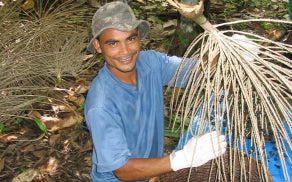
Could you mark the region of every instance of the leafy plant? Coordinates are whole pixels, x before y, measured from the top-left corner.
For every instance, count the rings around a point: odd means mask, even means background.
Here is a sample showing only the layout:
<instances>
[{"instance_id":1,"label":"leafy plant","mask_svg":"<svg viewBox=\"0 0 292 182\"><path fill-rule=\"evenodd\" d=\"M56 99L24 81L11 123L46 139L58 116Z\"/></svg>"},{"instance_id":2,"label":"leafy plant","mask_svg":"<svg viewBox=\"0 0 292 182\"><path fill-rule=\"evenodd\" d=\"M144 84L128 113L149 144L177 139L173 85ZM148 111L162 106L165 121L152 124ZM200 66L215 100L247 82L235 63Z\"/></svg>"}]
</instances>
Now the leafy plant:
<instances>
[{"instance_id":1,"label":"leafy plant","mask_svg":"<svg viewBox=\"0 0 292 182\"><path fill-rule=\"evenodd\" d=\"M180 43L183 47L187 47L187 45L188 41L184 38L183 37L181 34L178 34L179 41Z\"/></svg>"},{"instance_id":2,"label":"leafy plant","mask_svg":"<svg viewBox=\"0 0 292 182\"><path fill-rule=\"evenodd\" d=\"M241 23L233 25L236 30L247 30L249 27L248 23Z\"/></svg>"},{"instance_id":3,"label":"leafy plant","mask_svg":"<svg viewBox=\"0 0 292 182\"><path fill-rule=\"evenodd\" d=\"M79 107L77 109L79 112L83 112L84 110L85 103L84 105L84 103Z\"/></svg>"},{"instance_id":4,"label":"leafy plant","mask_svg":"<svg viewBox=\"0 0 292 182\"><path fill-rule=\"evenodd\" d=\"M265 22L261 23L261 25L264 29L268 30L271 29L272 25L270 22Z\"/></svg>"},{"instance_id":5,"label":"leafy plant","mask_svg":"<svg viewBox=\"0 0 292 182\"><path fill-rule=\"evenodd\" d=\"M173 46L171 45L173 44L169 41L171 40L166 39L164 40L163 41L163 45L168 48L169 47Z\"/></svg>"},{"instance_id":6,"label":"leafy plant","mask_svg":"<svg viewBox=\"0 0 292 182\"><path fill-rule=\"evenodd\" d=\"M46 135L48 135L48 131L46 126L41 120L37 118L33 118L33 120L38 126L41 131Z\"/></svg>"},{"instance_id":7,"label":"leafy plant","mask_svg":"<svg viewBox=\"0 0 292 182\"><path fill-rule=\"evenodd\" d=\"M3 123L0 123L0 134L2 134L9 131L9 127L8 129Z\"/></svg>"},{"instance_id":8,"label":"leafy plant","mask_svg":"<svg viewBox=\"0 0 292 182\"><path fill-rule=\"evenodd\" d=\"M16 118L18 119L14 119L13 122L15 124L20 127L23 121L23 118Z\"/></svg>"},{"instance_id":9,"label":"leafy plant","mask_svg":"<svg viewBox=\"0 0 292 182\"><path fill-rule=\"evenodd\" d=\"M162 19L161 21L157 16L150 16L151 20L152 19L157 23L161 25L163 25Z\"/></svg>"},{"instance_id":10,"label":"leafy plant","mask_svg":"<svg viewBox=\"0 0 292 182\"><path fill-rule=\"evenodd\" d=\"M238 10L233 6L227 6L223 11L221 14L222 15L226 18L230 18L232 14L236 12Z\"/></svg>"},{"instance_id":11,"label":"leafy plant","mask_svg":"<svg viewBox=\"0 0 292 182\"><path fill-rule=\"evenodd\" d=\"M76 123L75 126L75 130L78 130L79 131L84 129L84 126L78 123Z\"/></svg>"},{"instance_id":12,"label":"leafy plant","mask_svg":"<svg viewBox=\"0 0 292 182\"><path fill-rule=\"evenodd\" d=\"M25 172L26 170L27 169L23 166L19 166L18 168L21 172Z\"/></svg>"}]
</instances>

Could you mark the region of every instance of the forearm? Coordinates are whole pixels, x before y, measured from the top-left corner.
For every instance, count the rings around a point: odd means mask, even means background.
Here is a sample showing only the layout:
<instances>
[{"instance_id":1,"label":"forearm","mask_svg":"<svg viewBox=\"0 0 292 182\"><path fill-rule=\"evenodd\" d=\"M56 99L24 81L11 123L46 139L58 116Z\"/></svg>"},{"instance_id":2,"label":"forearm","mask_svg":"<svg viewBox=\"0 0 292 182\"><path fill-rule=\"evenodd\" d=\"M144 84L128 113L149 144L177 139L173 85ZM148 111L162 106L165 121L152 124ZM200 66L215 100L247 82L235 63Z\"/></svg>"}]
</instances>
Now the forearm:
<instances>
[{"instance_id":1,"label":"forearm","mask_svg":"<svg viewBox=\"0 0 292 182\"><path fill-rule=\"evenodd\" d=\"M158 176L164 173L170 172L172 171L170 163L169 155L160 158L136 159L131 159L122 167L114 171L115 175L121 180L127 181L130 180L143 180Z\"/></svg>"}]
</instances>

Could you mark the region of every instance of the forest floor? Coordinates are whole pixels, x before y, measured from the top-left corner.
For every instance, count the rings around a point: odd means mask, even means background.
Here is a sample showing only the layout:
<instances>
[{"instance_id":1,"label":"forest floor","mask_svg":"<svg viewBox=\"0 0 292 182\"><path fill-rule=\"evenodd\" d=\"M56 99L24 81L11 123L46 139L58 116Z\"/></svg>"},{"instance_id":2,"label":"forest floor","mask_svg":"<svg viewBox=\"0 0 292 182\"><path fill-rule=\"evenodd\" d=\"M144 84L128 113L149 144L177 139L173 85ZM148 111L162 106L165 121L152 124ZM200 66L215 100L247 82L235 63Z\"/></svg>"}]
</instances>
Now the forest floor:
<instances>
[{"instance_id":1,"label":"forest floor","mask_svg":"<svg viewBox=\"0 0 292 182\"><path fill-rule=\"evenodd\" d=\"M73 125L69 127L64 127L50 132L46 135L40 130L38 125L34 122L29 120L25 120L19 125L9 128L9 132L4 133L0 133L0 181L5 182L12 181L44 181L48 182L57 181L83 182L90 181L92 146L91 138L83 119L80 125ZM150 34L146 39L142 41L142 47L168 53L170 52L169 40L175 35L170 33L175 31L178 14L175 10L163 11L160 6L146 6L143 0L131 1L141 5L142 9L136 9L142 18L145 16L145 11L152 14L152 23L153 27ZM239 19L244 15L255 18L260 17L270 17L275 11L279 13L284 12L288 11L278 4L280 1L271 1L272 3L266 5L266 8L254 6L247 9L243 9L231 3L232 1L215 1L211 1L210 14L211 22L221 22ZM83 79L86 80L84 87L88 88L93 77L95 76L102 64L102 63L93 67ZM169 152L177 145L178 137L169 137L165 136L165 152ZM271 34L278 29L256 26L257 30L267 35ZM284 40L288 33L287 31L283 33L281 40ZM166 94L166 109L168 102L168 97ZM84 92L82 97L86 98L86 92Z\"/></svg>"}]
</instances>

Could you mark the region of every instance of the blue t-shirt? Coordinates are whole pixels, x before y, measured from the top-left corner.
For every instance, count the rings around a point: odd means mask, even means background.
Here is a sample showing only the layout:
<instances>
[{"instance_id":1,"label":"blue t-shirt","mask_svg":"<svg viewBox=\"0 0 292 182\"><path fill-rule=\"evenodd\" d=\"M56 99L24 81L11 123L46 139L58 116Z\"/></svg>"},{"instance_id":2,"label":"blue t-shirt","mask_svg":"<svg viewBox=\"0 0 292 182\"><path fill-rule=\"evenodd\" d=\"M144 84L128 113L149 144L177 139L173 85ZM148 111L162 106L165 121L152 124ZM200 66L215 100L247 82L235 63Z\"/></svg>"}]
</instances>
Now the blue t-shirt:
<instances>
[{"instance_id":1,"label":"blue t-shirt","mask_svg":"<svg viewBox=\"0 0 292 182\"><path fill-rule=\"evenodd\" d=\"M93 80L87 96L85 107L85 116L87 125L93 140L93 148L92 161L93 165L91 175L93 181L119 181L115 176L113 171L125 165L130 158L155 158L163 156L164 138L164 110L163 87L167 85L173 77L179 64L181 59L175 56L171 57L164 54L153 51L141 51L136 64L138 82L137 86L126 84L117 79L108 69L106 65L100 70L98 76Z\"/></svg>"}]
</instances>

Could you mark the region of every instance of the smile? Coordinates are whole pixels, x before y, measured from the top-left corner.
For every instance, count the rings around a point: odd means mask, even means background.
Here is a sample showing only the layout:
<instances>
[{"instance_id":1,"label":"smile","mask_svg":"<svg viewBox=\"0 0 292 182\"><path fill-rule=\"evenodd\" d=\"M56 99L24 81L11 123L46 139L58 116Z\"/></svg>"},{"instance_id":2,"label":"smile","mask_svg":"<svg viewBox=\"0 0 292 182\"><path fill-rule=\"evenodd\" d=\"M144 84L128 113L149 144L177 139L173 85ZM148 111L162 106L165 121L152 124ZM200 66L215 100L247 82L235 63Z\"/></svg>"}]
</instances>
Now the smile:
<instances>
[{"instance_id":1,"label":"smile","mask_svg":"<svg viewBox=\"0 0 292 182\"><path fill-rule=\"evenodd\" d=\"M130 61L131 59L131 57L126 57L124 58L120 58L119 61L125 63Z\"/></svg>"}]
</instances>

